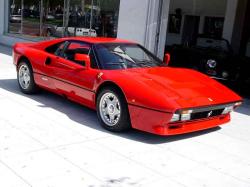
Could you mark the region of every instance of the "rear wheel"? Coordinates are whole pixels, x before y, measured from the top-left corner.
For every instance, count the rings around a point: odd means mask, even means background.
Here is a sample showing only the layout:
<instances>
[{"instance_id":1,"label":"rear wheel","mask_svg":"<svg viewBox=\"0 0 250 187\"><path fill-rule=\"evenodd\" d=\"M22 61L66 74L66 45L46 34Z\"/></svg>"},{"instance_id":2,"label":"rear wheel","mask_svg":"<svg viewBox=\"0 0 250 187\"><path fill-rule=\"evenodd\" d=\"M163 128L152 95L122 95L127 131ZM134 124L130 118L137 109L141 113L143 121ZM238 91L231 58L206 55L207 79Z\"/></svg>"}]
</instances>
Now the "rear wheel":
<instances>
[{"instance_id":1,"label":"rear wheel","mask_svg":"<svg viewBox=\"0 0 250 187\"><path fill-rule=\"evenodd\" d=\"M124 97L117 89L113 88L104 88L98 95L97 100L97 104L96 109L97 107L97 113L99 120L104 128L110 131L116 132L120 132L124 131L129 130L131 126L130 124L130 120L127 103Z\"/></svg>"},{"instance_id":2,"label":"rear wheel","mask_svg":"<svg viewBox=\"0 0 250 187\"><path fill-rule=\"evenodd\" d=\"M20 62L17 69L17 77L19 86L21 91L26 94L31 94L35 93L38 89L38 88L35 83L33 73L32 67L31 66L27 60L24 60Z\"/></svg>"}]
</instances>

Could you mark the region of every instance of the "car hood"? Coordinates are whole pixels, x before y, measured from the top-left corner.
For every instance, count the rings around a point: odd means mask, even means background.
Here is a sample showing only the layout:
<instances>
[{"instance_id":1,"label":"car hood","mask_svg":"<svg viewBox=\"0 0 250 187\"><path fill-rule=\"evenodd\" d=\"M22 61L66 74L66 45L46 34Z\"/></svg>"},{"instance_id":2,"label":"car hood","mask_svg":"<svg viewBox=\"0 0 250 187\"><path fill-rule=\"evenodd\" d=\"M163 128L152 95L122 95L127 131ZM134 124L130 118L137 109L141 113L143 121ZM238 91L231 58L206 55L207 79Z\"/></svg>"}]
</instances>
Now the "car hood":
<instances>
[{"instance_id":1,"label":"car hood","mask_svg":"<svg viewBox=\"0 0 250 187\"><path fill-rule=\"evenodd\" d=\"M129 93L132 92L137 93L138 97L135 99L135 94L132 94L129 102L134 102L139 105L146 106L161 110L163 109L173 110L181 108L189 108L222 104L227 103L233 102L241 100L239 96L229 89L212 79L205 75L193 70L178 68L160 67L155 68L145 68L131 69L122 71L120 75L122 74L130 80L130 85L134 85L130 88ZM127 84L129 80L125 80L125 84ZM127 85L122 86L127 88Z\"/></svg>"}]
</instances>

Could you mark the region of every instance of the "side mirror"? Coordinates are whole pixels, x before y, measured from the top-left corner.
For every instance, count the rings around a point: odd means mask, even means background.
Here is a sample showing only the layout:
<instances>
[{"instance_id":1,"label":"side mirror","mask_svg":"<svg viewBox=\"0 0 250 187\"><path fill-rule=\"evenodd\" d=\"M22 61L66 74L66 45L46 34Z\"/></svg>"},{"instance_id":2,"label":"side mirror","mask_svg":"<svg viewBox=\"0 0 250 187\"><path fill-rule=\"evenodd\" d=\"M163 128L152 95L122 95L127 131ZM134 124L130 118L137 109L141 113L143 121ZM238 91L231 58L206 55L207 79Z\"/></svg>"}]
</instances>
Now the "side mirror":
<instances>
[{"instance_id":1,"label":"side mirror","mask_svg":"<svg viewBox=\"0 0 250 187\"><path fill-rule=\"evenodd\" d=\"M169 65L171 58L170 54L168 53L166 53L164 57L164 62L168 65Z\"/></svg>"},{"instance_id":2,"label":"side mirror","mask_svg":"<svg viewBox=\"0 0 250 187\"><path fill-rule=\"evenodd\" d=\"M83 63L81 64L83 65L87 68L91 67L90 66L90 59L89 55L78 53L77 52L74 56L74 60L77 62Z\"/></svg>"}]
</instances>

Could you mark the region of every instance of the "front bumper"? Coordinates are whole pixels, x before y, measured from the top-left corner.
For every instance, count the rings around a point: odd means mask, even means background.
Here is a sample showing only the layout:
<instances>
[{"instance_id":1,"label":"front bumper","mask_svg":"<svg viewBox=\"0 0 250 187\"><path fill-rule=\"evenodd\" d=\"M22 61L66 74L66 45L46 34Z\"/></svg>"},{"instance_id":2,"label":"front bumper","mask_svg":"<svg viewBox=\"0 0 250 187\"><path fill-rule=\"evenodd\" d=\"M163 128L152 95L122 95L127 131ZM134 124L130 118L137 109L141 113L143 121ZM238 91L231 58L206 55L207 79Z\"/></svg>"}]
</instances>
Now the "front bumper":
<instances>
[{"instance_id":1,"label":"front bumper","mask_svg":"<svg viewBox=\"0 0 250 187\"><path fill-rule=\"evenodd\" d=\"M169 123L173 115L173 113L169 113L157 111L132 105L129 105L129 109L132 127L136 129L140 130L159 135L175 135L188 133L207 129L216 127L226 123L230 121L230 114L214 116L214 117L207 118L188 121L182 122L173 123Z\"/></svg>"}]
</instances>

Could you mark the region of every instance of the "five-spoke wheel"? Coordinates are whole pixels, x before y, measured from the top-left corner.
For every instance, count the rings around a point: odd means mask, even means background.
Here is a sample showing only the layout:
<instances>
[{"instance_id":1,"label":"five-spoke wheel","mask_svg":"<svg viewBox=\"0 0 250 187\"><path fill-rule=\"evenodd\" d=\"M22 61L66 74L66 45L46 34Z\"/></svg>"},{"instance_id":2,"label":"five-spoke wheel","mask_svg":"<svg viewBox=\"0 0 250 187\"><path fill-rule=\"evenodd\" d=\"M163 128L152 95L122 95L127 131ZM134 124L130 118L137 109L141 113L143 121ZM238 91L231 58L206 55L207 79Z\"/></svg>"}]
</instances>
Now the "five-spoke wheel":
<instances>
[{"instance_id":1,"label":"five-spoke wheel","mask_svg":"<svg viewBox=\"0 0 250 187\"><path fill-rule=\"evenodd\" d=\"M22 92L26 94L31 94L36 92L37 91L37 87L34 81L33 72L32 68L27 60L24 60L20 62L17 68L17 77L19 86Z\"/></svg>"},{"instance_id":2,"label":"five-spoke wheel","mask_svg":"<svg viewBox=\"0 0 250 187\"><path fill-rule=\"evenodd\" d=\"M130 127L130 119L128 111L128 107L125 99L123 95L119 90L112 87L110 88L106 88L101 91L98 95L97 100L97 111L98 117L104 127L105 128L111 131L116 131L116 132L128 130Z\"/></svg>"}]
</instances>

